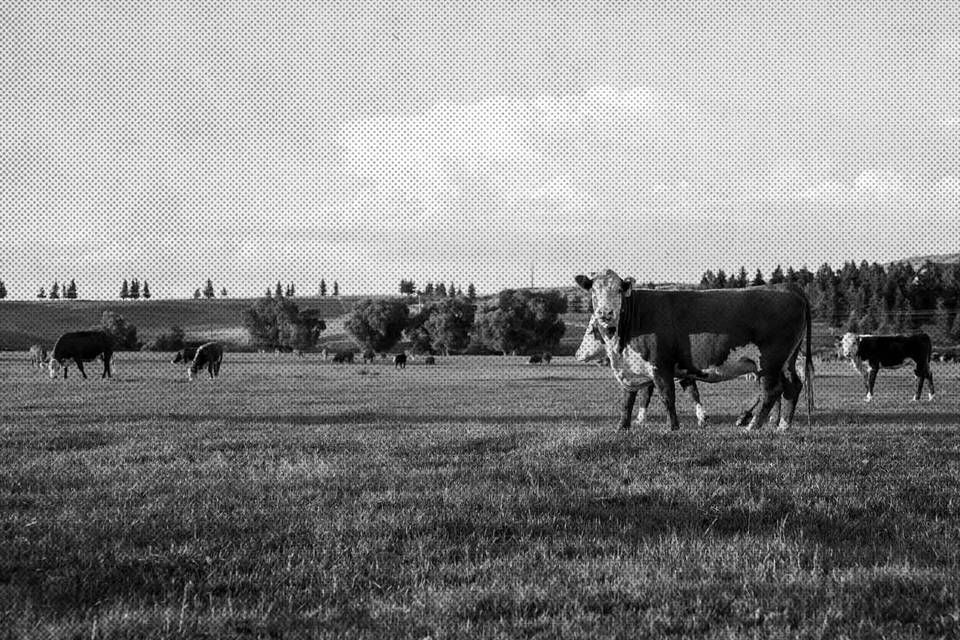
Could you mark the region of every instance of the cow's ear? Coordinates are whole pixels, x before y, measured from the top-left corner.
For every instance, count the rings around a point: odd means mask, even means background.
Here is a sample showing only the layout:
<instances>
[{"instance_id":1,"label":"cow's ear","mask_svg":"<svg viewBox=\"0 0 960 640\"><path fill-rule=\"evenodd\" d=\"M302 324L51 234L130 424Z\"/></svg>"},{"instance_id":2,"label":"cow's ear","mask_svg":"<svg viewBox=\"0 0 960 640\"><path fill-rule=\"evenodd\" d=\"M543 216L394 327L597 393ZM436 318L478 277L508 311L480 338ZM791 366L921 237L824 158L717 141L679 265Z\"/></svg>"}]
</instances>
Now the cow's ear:
<instances>
[{"instance_id":1,"label":"cow's ear","mask_svg":"<svg viewBox=\"0 0 960 640\"><path fill-rule=\"evenodd\" d=\"M621 288L621 293L628 296L635 282L635 278L629 277L622 281Z\"/></svg>"},{"instance_id":2,"label":"cow's ear","mask_svg":"<svg viewBox=\"0 0 960 640\"><path fill-rule=\"evenodd\" d=\"M584 289L589 291L592 287L593 281L589 277L582 275L575 276L575 280L580 287Z\"/></svg>"}]
</instances>

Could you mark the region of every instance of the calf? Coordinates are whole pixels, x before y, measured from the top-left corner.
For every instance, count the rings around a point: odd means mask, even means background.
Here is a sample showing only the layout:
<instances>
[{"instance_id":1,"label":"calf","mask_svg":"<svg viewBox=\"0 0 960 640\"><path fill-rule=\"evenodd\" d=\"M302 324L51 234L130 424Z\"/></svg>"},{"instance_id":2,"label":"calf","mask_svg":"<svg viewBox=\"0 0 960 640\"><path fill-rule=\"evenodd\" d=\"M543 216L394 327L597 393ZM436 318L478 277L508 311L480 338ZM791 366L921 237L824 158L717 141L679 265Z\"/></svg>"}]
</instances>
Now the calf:
<instances>
[{"instance_id":1,"label":"calf","mask_svg":"<svg viewBox=\"0 0 960 640\"><path fill-rule=\"evenodd\" d=\"M46 349L42 345L34 344L29 349L30 360L33 367L42 370L47 362L48 360L48 354Z\"/></svg>"},{"instance_id":2,"label":"calf","mask_svg":"<svg viewBox=\"0 0 960 640\"><path fill-rule=\"evenodd\" d=\"M935 392L930 365L932 350L931 340L927 334L874 336L875 335L860 335L848 332L840 339L840 352L843 357L851 359L855 368L862 374L867 393L864 401L871 402L878 372L881 368L894 369L913 364L917 382L917 386L913 401L918 401L922 392L925 379L929 384L928 399L933 400Z\"/></svg>"},{"instance_id":3,"label":"calf","mask_svg":"<svg viewBox=\"0 0 960 640\"><path fill-rule=\"evenodd\" d=\"M100 358L103 362L104 367L101 378L112 377L111 373L110 360L112 356L112 339L105 331L82 331L65 333L57 340L49 360L49 374L51 378L57 377L59 370L63 368L63 376L66 380L70 360L74 361L83 378L87 378L83 368L83 363Z\"/></svg>"},{"instance_id":4,"label":"calf","mask_svg":"<svg viewBox=\"0 0 960 640\"><path fill-rule=\"evenodd\" d=\"M188 379L193 380L195 375L204 368L207 368L210 378L218 377L223 357L223 346L216 342L208 342L197 348L192 362L188 372Z\"/></svg>"},{"instance_id":5,"label":"calf","mask_svg":"<svg viewBox=\"0 0 960 640\"><path fill-rule=\"evenodd\" d=\"M394 356L394 362L395 368L400 369L404 369L406 365L407 361L407 356L405 353L401 353Z\"/></svg>"}]
</instances>

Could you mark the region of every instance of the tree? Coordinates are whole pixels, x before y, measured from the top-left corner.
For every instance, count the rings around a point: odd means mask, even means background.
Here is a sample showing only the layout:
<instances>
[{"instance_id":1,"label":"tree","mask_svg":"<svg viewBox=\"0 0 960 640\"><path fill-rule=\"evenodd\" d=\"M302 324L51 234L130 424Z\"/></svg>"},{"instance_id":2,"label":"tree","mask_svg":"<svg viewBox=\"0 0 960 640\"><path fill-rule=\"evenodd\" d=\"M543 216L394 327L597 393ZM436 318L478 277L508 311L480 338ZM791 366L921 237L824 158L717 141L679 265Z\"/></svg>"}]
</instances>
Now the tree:
<instances>
[{"instance_id":1,"label":"tree","mask_svg":"<svg viewBox=\"0 0 960 640\"><path fill-rule=\"evenodd\" d=\"M422 292L424 296L429 297L434 295L434 286L432 282L428 282L425 286L423 292Z\"/></svg>"},{"instance_id":2,"label":"tree","mask_svg":"<svg viewBox=\"0 0 960 640\"><path fill-rule=\"evenodd\" d=\"M774 285L780 284L785 282L785 278L783 270L779 263L772 272L769 280L769 284Z\"/></svg>"},{"instance_id":3,"label":"tree","mask_svg":"<svg viewBox=\"0 0 960 640\"><path fill-rule=\"evenodd\" d=\"M324 279L322 277L321 279L319 289L320 296L322 297L327 295L327 286Z\"/></svg>"},{"instance_id":4,"label":"tree","mask_svg":"<svg viewBox=\"0 0 960 640\"><path fill-rule=\"evenodd\" d=\"M430 337L432 350L442 351L444 355L450 355L450 351L462 351L469 345L471 329L474 323L476 307L472 304L461 299L448 299L435 303L435 310L425 322L425 328Z\"/></svg>"},{"instance_id":5,"label":"tree","mask_svg":"<svg viewBox=\"0 0 960 640\"><path fill-rule=\"evenodd\" d=\"M700 281L699 288L702 289L710 289L715 288L716 282L716 276L711 270L707 270L702 276Z\"/></svg>"},{"instance_id":6,"label":"tree","mask_svg":"<svg viewBox=\"0 0 960 640\"><path fill-rule=\"evenodd\" d=\"M447 297L446 286L443 282L437 284L435 290L435 295L439 297Z\"/></svg>"},{"instance_id":7,"label":"tree","mask_svg":"<svg viewBox=\"0 0 960 640\"><path fill-rule=\"evenodd\" d=\"M385 353L397 343L407 325L409 316L409 309L405 302L397 300L376 300L366 299L356 306L349 316L344 326L346 330L362 348L369 349L379 353Z\"/></svg>"},{"instance_id":8,"label":"tree","mask_svg":"<svg viewBox=\"0 0 960 640\"><path fill-rule=\"evenodd\" d=\"M140 287L138 279L132 279L130 284L129 295L130 299L140 299Z\"/></svg>"},{"instance_id":9,"label":"tree","mask_svg":"<svg viewBox=\"0 0 960 640\"><path fill-rule=\"evenodd\" d=\"M121 290L119 295L121 299L125 299L129 298L129 290L128 283L126 279L124 279L122 285Z\"/></svg>"},{"instance_id":10,"label":"tree","mask_svg":"<svg viewBox=\"0 0 960 640\"><path fill-rule=\"evenodd\" d=\"M264 298L271 299L272 297L272 295L270 287L267 287Z\"/></svg>"},{"instance_id":11,"label":"tree","mask_svg":"<svg viewBox=\"0 0 960 640\"><path fill-rule=\"evenodd\" d=\"M212 280L208 278L205 286L203 292L203 296L208 299L211 299L215 297L215 292Z\"/></svg>"},{"instance_id":12,"label":"tree","mask_svg":"<svg viewBox=\"0 0 960 640\"><path fill-rule=\"evenodd\" d=\"M179 325L172 325L167 333L163 333L157 336L149 345L149 349L153 351L177 351L184 348L185 338L185 332Z\"/></svg>"},{"instance_id":13,"label":"tree","mask_svg":"<svg viewBox=\"0 0 960 640\"><path fill-rule=\"evenodd\" d=\"M126 322L122 315L111 310L103 311L101 320L101 324L104 331L110 335L113 341L114 349L139 350L142 345L137 338L137 328L132 324Z\"/></svg>"},{"instance_id":14,"label":"tree","mask_svg":"<svg viewBox=\"0 0 960 640\"><path fill-rule=\"evenodd\" d=\"M69 284L66 289L65 294L65 298L70 299L77 299L78 296L77 287L74 279L71 279Z\"/></svg>"},{"instance_id":15,"label":"tree","mask_svg":"<svg viewBox=\"0 0 960 640\"><path fill-rule=\"evenodd\" d=\"M455 295L457 295L455 286L453 282L451 282L447 290L447 295L452 298L457 296Z\"/></svg>"},{"instance_id":16,"label":"tree","mask_svg":"<svg viewBox=\"0 0 960 640\"><path fill-rule=\"evenodd\" d=\"M934 314L934 323L943 336L949 338L952 325L950 313L943 298L937 298L936 303L936 308Z\"/></svg>"},{"instance_id":17,"label":"tree","mask_svg":"<svg viewBox=\"0 0 960 640\"><path fill-rule=\"evenodd\" d=\"M201 297L201 292L199 288L197 288L194 293L193 296L194 299L200 299Z\"/></svg>"},{"instance_id":18,"label":"tree","mask_svg":"<svg viewBox=\"0 0 960 640\"><path fill-rule=\"evenodd\" d=\"M566 298L557 291L533 292L526 290L505 290L499 293L498 299L489 303L477 311L474 326L474 337L479 343L504 354L521 351L554 350L565 332L565 325L559 316L566 311Z\"/></svg>"},{"instance_id":19,"label":"tree","mask_svg":"<svg viewBox=\"0 0 960 640\"><path fill-rule=\"evenodd\" d=\"M295 289L293 284L291 283L289 284L288 284L285 290L285 297L294 297L295 293Z\"/></svg>"},{"instance_id":20,"label":"tree","mask_svg":"<svg viewBox=\"0 0 960 640\"><path fill-rule=\"evenodd\" d=\"M725 273L722 269L718 269L714 280L713 287L719 289L726 288L727 281L727 277Z\"/></svg>"},{"instance_id":21,"label":"tree","mask_svg":"<svg viewBox=\"0 0 960 640\"><path fill-rule=\"evenodd\" d=\"M472 301L477 298L477 292L475 287L472 282L468 284L467 294L467 298Z\"/></svg>"},{"instance_id":22,"label":"tree","mask_svg":"<svg viewBox=\"0 0 960 640\"><path fill-rule=\"evenodd\" d=\"M270 348L285 347L304 349L315 347L321 333L326 327L324 320L319 315L319 310L302 310L289 298L282 296L273 298L267 297L258 300L243 313L243 323L254 345Z\"/></svg>"},{"instance_id":23,"label":"tree","mask_svg":"<svg viewBox=\"0 0 960 640\"><path fill-rule=\"evenodd\" d=\"M960 342L960 311L954 315L954 317L950 332L950 339L956 342Z\"/></svg>"},{"instance_id":24,"label":"tree","mask_svg":"<svg viewBox=\"0 0 960 640\"><path fill-rule=\"evenodd\" d=\"M749 282L749 278L746 270L744 266L741 266L738 273L737 282L737 288L746 288Z\"/></svg>"},{"instance_id":25,"label":"tree","mask_svg":"<svg viewBox=\"0 0 960 640\"><path fill-rule=\"evenodd\" d=\"M334 296L338 296L339 294L339 288L338 283L339 282L335 281L333 282L333 286L332 295Z\"/></svg>"},{"instance_id":26,"label":"tree","mask_svg":"<svg viewBox=\"0 0 960 640\"><path fill-rule=\"evenodd\" d=\"M145 280L143 284L142 293L142 297L145 299L150 299L151 295L147 281Z\"/></svg>"},{"instance_id":27,"label":"tree","mask_svg":"<svg viewBox=\"0 0 960 640\"><path fill-rule=\"evenodd\" d=\"M762 286L766 283L761 272L759 268L758 268L752 281L751 282L751 286Z\"/></svg>"},{"instance_id":28,"label":"tree","mask_svg":"<svg viewBox=\"0 0 960 640\"><path fill-rule=\"evenodd\" d=\"M274 296L275 298L279 298L283 297L283 291L281 283L278 281L276 284L274 292Z\"/></svg>"},{"instance_id":29,"label":"tree","mask_svg":"<svg viewBox=\"0 0 960 640\"><path fill-rule=\"evenodd\" d=\"M796 283L799 281L799 277L797 273L792 266L789 266L786 271L785 278L787 282L792 283Z\"/></svg>"},{"instance_id":30,"label":"tree","mask_svg":"<svg viewBox=\"0 0 960 640\"><path fill-rule=\"evenodd\" d=\"M0 299L3 299L7 297L7 290L4 282L0 280Z\"/></svg>"},{"instance_id":31,"label":"tree","mask_svg":"<svg viewBox=\"0 0 960 640\"><path fill-rule=\"evenodd\" d=\"M47 298L46 293L44 287L41 286L39 291L37 295L37 298Z\"/></svg>"},{"instance_id":32,"label":"tree","mask_svg":"<svg viewBox=\"0 0 960 640\"><path fill-rule=\"evenodd\" d=\"M844 327L844 332L860 333L859 319L855 311L851 311Z\"/></svg>"},{"instance_id":33,"label":"tree","mask_svg":"<svg viewBox=\"0 0 960 640\"><path fill-rule=\"evenodd\" d=\"M59 285L57 281L55 281L52 286L50 290L49 299L60 299L60 289Z\"/></svg>"},{"instance_id":34,"label":"tree","mask_svg":"<svg viewBox=\"0 0 960 640\"><path fill-rule=\"evenodd\" d=\"M222 287L220 295L222 296L220 297L227 297L228 295L228 293L225 287Z\"/></svg>"},{"instance_id":35,"label":"tree","mask_svg":"<svg viewBox=\"0 0 960 640\"><path fill-rule=\"evenodd\" d=\"M401 279L399 289L399 293L403 295L411 295L415 294L416 290L414 281L410 280Z\"/></svg>"}]
</instances>

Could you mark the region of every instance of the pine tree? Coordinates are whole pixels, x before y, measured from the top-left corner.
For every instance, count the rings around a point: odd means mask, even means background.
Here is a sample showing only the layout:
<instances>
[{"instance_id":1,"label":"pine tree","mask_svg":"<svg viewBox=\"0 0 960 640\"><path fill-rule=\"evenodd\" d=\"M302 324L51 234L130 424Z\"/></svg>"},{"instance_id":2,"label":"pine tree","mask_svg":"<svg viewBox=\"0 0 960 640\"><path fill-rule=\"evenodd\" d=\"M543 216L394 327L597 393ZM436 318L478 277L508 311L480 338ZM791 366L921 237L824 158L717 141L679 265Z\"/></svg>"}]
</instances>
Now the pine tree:
<instances>
[{"instance_id":1,"label":"pine tree","mask_svg":"<svg viewBox=\"0 0 960 640\"><path fill-rule=\"evenodd\" d=\"M446 285L441 282L435 287L435 294L439 297L446 297L447 293L446 292Z\"/></svg>"},{"instance_id":2,"label":"pine tree","mask_svg":"<svg viewBox=\"0 0 960 640\"><path fill-rule=\"evenodd\" d=\"M145 299L150 299L151 295L148 285L147 281L145 280L143 284L142 293L142 297Z\"/></svg>"},{"instance_id":3,"label":"pine tree","mask_svg":"<svg viewBox=\"0 0 960 640\"><path fill-rule=\"evenodd\" d=\"M727 282L727 277L725 273L722 269L718 269L715 277L713 287L719 289L726 288Z\"/></svg>"},{"instance_id":4,"label":"pine tree","mask_svg":"<svg viewBox=\"0 0 960 640\"><path fill-rule=\"evenodd\" d=\"M783 283L785 280L783 269L779 263L772 272L769 280L769 284L774 285Z\"/></svg>"},{"instance_id":5,"label":"pine tree","mask_svg":"<svg viewBox=\"0 0 960 640\"><path fill-rule=\"evenodd\" d=\"M129 298L129 288L128 283L126 279L124 279L122 285L120 293L120 298L125 299Z\"/></svg>"},{"instance_id":6,"label":"pine tree","mask_svg":"<svg viewBox=\"0 0 960 640\"><path fill-rule=\"evenodd\" d=\"M451 297L455 297L456 295L456 291L455 286L453 282L451 282L447 290L448 292L448 296Z\"/></svg>"},{"instance_id":7,"label":"pine tree","mask_svg":"<svg viewBox=\"0 0 960 640\"><path fill-rule=\"evenodd\" d=\"M739 272L737 280L737 288L744 288L748 285L749 281L748 275L746 270L744 266L741 266Z\"/></svg>"},{"instance_id":8,"label":"pine tree","mask_svg":"<svg viewBox=\"0 0 960 640\"><path fill-rule=\"evenodd\" d=\"M319 289L320 296L323 297L327 295L327 286L324 279L322 277L321 279Z\"/></svg>"},{"instance_id":9,"label":"pine tree","mask_svg":"<svg viewBox=\"0 0 960 640\"><path fill-rule=\"evenodd\" d=\"M338 296L339 294L339 289L338 282L334 280L333 284L332 295L334 296Z\"/></svg>"},{"instance_id":10,"label":"pine tree","mask_svg":"<svg viewBox=\"0 0 960 640\"><path fill-rule=\"evenodd\" d=\"M279 281L276 283L275 290L275 297L279 299L283 297L283 289L281 284Z\"/></svg>"},{"instance_id":11,"label":"pine tree","mask_svg":"<svg viewBox=\"0 0 960 640\"><path fill-rule=\"evenodd\" d=\"M65 297L69 299L75 299L78 297L76 284L74 279L71 279L69 284L66 290Z\"/></svg>"},{"instance_id":12,"label":"pine tree","mask_svg":"<svg viewBox=\"0 0 960 640\"><path fill-rule=\"evenodd\" d=\"M129 296L132 299L140 299L140 285L138 279L132 279L130 283Z\"/></svg>"},{"instance_id":13,"label":"pine tree","mask_svg":"<svg viewBox=\"0 0 960 640\"><path fill-rule=\"evenodd\" d=\"M7 292L5 284L1 279L0 282L0 299L3 299L7 297Z\"/></svg>"},{"instance_id":14,"label":"pine tree","mask_svg":"<svg viewBox=\"0 0 960 640\"><path fill-rule=\"evenodd\" d=\"M199 288L197 288L194 293L193 296L194 299L200 299L201 297L201 292Z\"/></svg>"},{"instance_id":15,"label":"pine tree","mask_svg":"<svg viewBox=\"0 0 960 640\"><path fill-rule=\"evenodd\" d=\"M786 273L785 278L787 282L794 283L798 282L798 273L794 270L792 266L788 266Z\"/></svg>"},{"instance_id":16,"label":"pine tree","mask_svg":"<svg viewBox=\"0 0 960 640\"><path fill-rule=\"evenodd\" d=\"M753 279L751 283L752 286L761 286L766 284L762 274L759 268L758 268Z\"/></svg>"},{"instance_id":17,"label":"pine tree","mask_svg":"<svg viewBox=\"0 0 960 640\"><path fill-rule=\"evenodd\" d=\"M265 294L265 298L270 299L272 298L272 293L270 287L267 287Z\"/></svg>"},{"instance_id":18,"label":"pine tree","mask_svg":"<svg viewBox=\"0 0 960 640\"><path fill-rule=\"evenodd\" d=\"M55 281L52 286L50 290L49 299L60 299L60 289L59 285L57 281Z\"/></svg>"},{"instance_id":19,"label":"pine tree","mask_svg":"<svg viewBox=\"0 0 960 640\"><path fill-rule=\"evenodd\" d=\"M288 292L287 297L295 297L295 285L291 282L288 286Z\"/></svg>"},{"instance_id":20,"label":"pine tree","mask_svg":"<svg viewBox=\"0 0 960 640\"><path fill-rule=\"evenodd\" d=\"M212 280L208 278L205 287L203 291L203 296L208 299L211 299L215 297L215 292Z\"/></svg>"},{"instance_id":21,"label":"pine tree","mask_svg":"<svg viewBox=\"0 0 960 640\"><path fill-rule=\"evenodd\" d=\"M468 283L467 296L468 300L475 300L477 296L476 286L472 283Z\"/></svg>"},{"instance_id":22,"label":"pine tree","mask_svg":"<svg viewBox=\"0 0 960 640\"><path fill-rule=\"evenodd\" d=\"M463 297L463 293L462 289L458 286L456 295L459 297Z\"/></svg>"},{"instance_id":23,"label":"pine tree","mask_svg":"<svg viewBox=\"0 0 960 640\"><path fill-rule=\"evenodd\" d=\"M228 293L225 287L223 287L221 291L221 297L227 297L228 295Z\"/></svg>"},{"instance_id":24,"label":"pine tree","mask_svg":"<svg viewBox=\"0 0 960 640\"><path fill-rule=\"evenodd\" d=\"M716 275L710 270L706 270L702 276L700 281L699 288L704 289L710 289L715 288L716 284Z\"/></svg>"}]
</instances>

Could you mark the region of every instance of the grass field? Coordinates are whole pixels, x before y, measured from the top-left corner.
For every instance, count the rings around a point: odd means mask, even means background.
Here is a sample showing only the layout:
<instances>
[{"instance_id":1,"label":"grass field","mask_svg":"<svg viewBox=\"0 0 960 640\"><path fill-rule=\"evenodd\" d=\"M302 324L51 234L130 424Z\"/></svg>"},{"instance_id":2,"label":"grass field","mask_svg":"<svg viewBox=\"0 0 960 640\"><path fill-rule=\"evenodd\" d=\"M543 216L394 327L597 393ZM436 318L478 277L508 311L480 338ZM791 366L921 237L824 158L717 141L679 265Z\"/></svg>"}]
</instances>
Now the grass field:
<instances>
[{"instance_id":1,"label":"grass field","mask_svg":"<svg viewBox=\"0 0 960 640\"><path fill-rule=\"evenodd\" d=\"M711 425L699 430L687 399L679 398L683 429L671 434L657 398L641 431L614 433L619 395L610 371L560 358L549 366L524 366L522 358L443 357L435 368L412 362L404 372L385 364L335 366L316 359L228 353L220 380L187 382L184 370L165 362L163 354L118 354L114 380L100 380L96 362L90 379L52 380L27 368L25 353L2 353L0 365L0 638L304 637L802 637L960 637L960 453L958 369L936 364L937 401L908 404L913 378L906 372L882 372L874 403L868 405L849 365L821 364L816 381L817 409L811 427L801 414L793 431L744 434L730 425L754 388L743 380L701 388Z\"/></svg>"}]
</instances>

